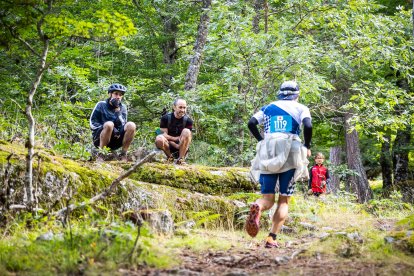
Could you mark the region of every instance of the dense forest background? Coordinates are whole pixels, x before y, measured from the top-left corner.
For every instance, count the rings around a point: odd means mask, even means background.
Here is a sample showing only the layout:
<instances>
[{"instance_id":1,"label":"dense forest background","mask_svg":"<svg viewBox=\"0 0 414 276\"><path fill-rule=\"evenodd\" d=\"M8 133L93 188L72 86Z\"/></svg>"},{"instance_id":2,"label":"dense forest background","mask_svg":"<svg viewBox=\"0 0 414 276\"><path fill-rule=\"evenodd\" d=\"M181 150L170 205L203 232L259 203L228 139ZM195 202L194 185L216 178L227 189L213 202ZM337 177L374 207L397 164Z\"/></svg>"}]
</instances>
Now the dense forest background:
<instances>
[{"instance_id":1,"label":"dense forest background","mask_svg":"<svg viewBox=\"0 0 414 276\"><path fill-rule=\"evenodd\" d=\"M374 197L367 181L371 178L382 178L384 196L398 190L405 201L413 201L414 182L413 127L414 102L413 63L414 55L413 4L411 0L382 1L262 0L138 0L102 1L2 0L0 4L0 113L0 140L25 143L28 149L28 171L34 153L33 146L50 148L70 158L88 160L92 144L88 118L96 102L107 97L107 87L116 81L129 87L124 99L129 108L129 119L138 125L133 147L153 148L156 130L163 109L169 110L174 99L179 96L187 100L190 114L196 124L190 158L193 163L217 166L248 166L253 156L256 142L247 129L247 120L263 105L275 99L275 94L282 81L296 78L301 88L300 101L310 107L313 118L314 133L312 152L322 151L326 154L335 177L331 188L334 192L341 187L340 180L346 179L343 188L356 193L361 203Z\"/></svg>"}]
</instances>

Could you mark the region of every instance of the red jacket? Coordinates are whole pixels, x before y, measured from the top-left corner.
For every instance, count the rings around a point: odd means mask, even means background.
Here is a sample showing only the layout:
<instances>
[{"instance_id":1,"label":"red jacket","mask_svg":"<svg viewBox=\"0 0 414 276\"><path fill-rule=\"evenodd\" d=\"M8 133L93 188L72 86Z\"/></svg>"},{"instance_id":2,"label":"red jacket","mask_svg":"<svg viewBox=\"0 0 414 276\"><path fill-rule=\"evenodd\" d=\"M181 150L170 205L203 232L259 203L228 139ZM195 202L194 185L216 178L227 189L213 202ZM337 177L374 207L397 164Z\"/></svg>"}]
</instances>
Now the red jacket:
<instances>
[{"instance_id":1,"label":"red jacket","mask_svg":"<svg viewBox=\"0 0 414 276\"><path fill-rule=\"evenodd\" d=\"M328 180L329 180L329 174L328 170L323 164L319 165L316 164L310 169L309 174L310 177L309 182L309 189L312 189L313 192L324 193L326 193L326 188ZM325 185L322 185L322 181L325 181L326 183Z\"/></svg>"}]
</instances>

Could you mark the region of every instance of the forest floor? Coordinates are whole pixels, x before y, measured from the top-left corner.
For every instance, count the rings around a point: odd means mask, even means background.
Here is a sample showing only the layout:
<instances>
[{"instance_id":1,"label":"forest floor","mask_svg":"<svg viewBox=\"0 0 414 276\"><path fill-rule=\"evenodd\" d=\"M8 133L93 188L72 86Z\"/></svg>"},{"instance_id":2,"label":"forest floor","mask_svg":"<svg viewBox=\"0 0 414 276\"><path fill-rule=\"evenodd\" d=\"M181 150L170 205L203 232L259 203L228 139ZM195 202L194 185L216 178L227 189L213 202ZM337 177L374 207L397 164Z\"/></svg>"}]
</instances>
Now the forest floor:
<instances>
[{"instance_id":1,"label":"forest floor","mask_svg":"<svg viewBox=\"0 0 414 276\"><path fill-rule=\"evenodd\" d=\"M268 249L264 247L264 241L260 241L259 238L252 239L246 236L242 238L239 234L239 240L229 250L208 250L201 252L188 249L180 250L176 257L181 261L179 266L168 269L158 269L143 267L136 270L120 270L120 274L135 275L322 275L414 275L414 265L402 260L395 262L385 262L378 259L370 259L360 255L351 253L352 247L342 249L343 253L351 256L339 256L338 252L332 252L326 253L318 252L313 249L309 250L312 244L318 243L320 239L313 235L308 235L285 242L280 242L280 248ZM206 238L217 239L226 239L226 232L218 235L216 234Z\"/></svg>"},{"instance_id":2,"label":"forest floor","mask_svg":"<svg viewBox=\"0 0 414 276\"><path fill-rule=\"evenodd\" d=\"M376 199L364 204L356 204L355 195L341 191L336 195L328 195L324 198L306 197L298 184L298 193L289 201L289 214L282 232L277 238L281 248L265 249L264 244L271 215L269 211L263 212L261 219L261 230L258 236L252 239L242 229L249 209L248 205L261 195L257 193L236 193L222 200L244 203L230 220L221 219L226 210L217 199L207 201L206 210L194 203L187 209L175 208L173 204L171 210L185 215L174 227L174 232L159 236L148 227L136 228L132 221L114 215L113 209L104 204L83 210L78 216L73 215L67 224L52 218L37 220L28 215L7 217L12 222L3 229L0 241L0 275L286 275L414 275L414 205L402 202L397 194L381 200L381 182L371 183ZM147 187L149 191L160 194L160 200L172 200L168 196L180 190L160 185L138 183L140 188ZM72 161L64 165L79 173L88 173L86 179L102 180L93 170L80 170ZM176 200L184 198L191 204L188 194L181 191ZM113 165L114 175L124 168ZM6 149L2 156L10 156L11 150ZM111 164L105 164L105 170L112 169ZM97 165L96 172L100 173L101 165ZM135 246L133 241L138 229L138 233ZM159 203L162 211L167 205ZM194 197L197 204L201 197ZM137 198L142 194L131 194Z\"/></svg>"}]
</instances>

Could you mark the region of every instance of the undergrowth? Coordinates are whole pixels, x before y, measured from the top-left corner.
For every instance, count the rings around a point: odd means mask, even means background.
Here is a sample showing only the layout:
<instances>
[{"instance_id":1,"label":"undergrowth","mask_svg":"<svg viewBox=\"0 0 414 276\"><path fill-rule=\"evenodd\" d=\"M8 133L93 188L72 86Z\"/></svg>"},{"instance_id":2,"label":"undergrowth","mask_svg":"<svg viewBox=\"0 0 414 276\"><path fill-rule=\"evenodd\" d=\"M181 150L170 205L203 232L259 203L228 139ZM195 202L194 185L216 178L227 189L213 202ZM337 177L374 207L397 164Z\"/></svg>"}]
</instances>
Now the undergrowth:
<instances>
[{"instance_id":1,"label":"undergrowth","mask_svg":"<svg viewBox=\"0 0 414 276\"><path fill-rule=\"evenodd\" d=\"M410 224L413 211L413 205L404 203L397 194L390 199L377 199L364 204L357 204L354 195L341 191L337 196L331 195L321 198L298 195L291 200L289 218L286 225L300 230L293 236L311 236L318 237L307 250L308 255L322 254L342 258L358 258L358 260L375 261L391 264L400 263L410 264L414 261L414 257L400 250L397 245L398 243L387 242L387 238L395 227L402 224L406 226ZM311 230L301 227L302 221L317 227Z\"/></svg>"},{"instance_id":2,"label":"undergrowth","mask_svg":"<svg viewBox=\"0 0 414 276\"><path fill-rule=\"evenodd\" d=\"M163 244L168 248L181 249L188 249L195 252L201 252L209 250L227 250L236 245L240 246L239 241L240 241L240 237L237 231L226 231L222 229L210 230L196 229L191 232L191 235L181 236L176 236L162 240Z\"/></svg>"},{"instance_id":3,"label":"undergrowth","mask_svg":"<svg viewBox=\"0 0 414 276\"><path fill-rule=\"evenodd\" d=\"M0 243L0 274L15 273L51 275L60 274L73 274L96 273L114 271L120 268L134 268L144 264L156 267L163 267L175 263L167 251L153 244L153 236L147 226L139 227L130 221L112 220L75 220L64 225L56 221L37 222L28 228L26 218L19 218L12 223L12 227L4 231Z\"/></svg>"},{"instance_id":4,"label":"undergrowth","mask_svg":"<svg viewBox=\"0 0 414 276\"><path fill-rule=\"evenodd\" d=\"M198 253L210 250L215 251L225 251L231 248L245 248L250 239L242 229L251 203L261 196L256 193L237 193L226 198L245 204L235 213L234 224L229 223L225 208L215 208L219 213L193 208L194 211L182 211L181 221L175 221L175 226L187 231L176 231L174 235L166 236L155 234L145 223L141 226L117 216L108 209L101 209L95 213L93 208L86 208L84 213L62 221L49 217L32 216L30 213L7 216L8 222L0 228L0 275L23 274L27 275L86 274L116 273L120 268L135 270L143 266L159 268L170 268L179 265L179 260L176 256L184 250ZM414 227L413 205L403 203L398 193L394 193L389 199L377 198L365 204L358 204L354 195L344 192L319 198L298 193L290 199L288 219L284 225L294 230L290 232L284 231L277 237L283 243L307 237L316 237L307 249L307 255L322 254L344 259L357 258L361 260L380 262L388 264L402 263L409 264L414 261L414 257L400 248L412 249L412 236L407 235ZM264 239L268 232L273 209L262 213L261 224L261 231L256 239ZM394 236L408 240L408 247L399 247L392 243L387 242L387 238L397 226L398 232ZM308 228L303 223L314 226L313 230ZM192 227L185 227L192 222Z\"/></svg>"}]
</instances>

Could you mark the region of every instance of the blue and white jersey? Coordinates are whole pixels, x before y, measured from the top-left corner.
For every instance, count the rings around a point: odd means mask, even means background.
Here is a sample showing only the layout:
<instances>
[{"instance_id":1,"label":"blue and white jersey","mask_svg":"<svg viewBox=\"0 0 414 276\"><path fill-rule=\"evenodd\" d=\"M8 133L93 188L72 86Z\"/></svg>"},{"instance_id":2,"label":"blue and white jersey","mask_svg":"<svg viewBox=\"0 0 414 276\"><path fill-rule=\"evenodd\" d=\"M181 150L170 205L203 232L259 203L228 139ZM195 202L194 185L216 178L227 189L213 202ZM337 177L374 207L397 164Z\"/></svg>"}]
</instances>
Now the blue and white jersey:
<instances>
[{"instance_id":1,"label":"blue and white jersey","mask_svg":"<svg viewBox=\"0 0 414 276\"><path fill-rule=\"evenodd\" d=\"M279 100L273 102L266 106L262 107L260 111L253 115L259 123L264 125L264 129L265 135L270 133L281 132L287 132L298 135L300 134L300 129L302 122L304 118L311 118L310 112L308 107L295 101L287 100Z\"/></svg>"}]
</instances>

